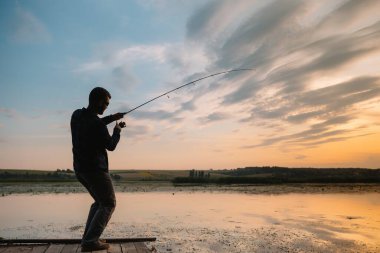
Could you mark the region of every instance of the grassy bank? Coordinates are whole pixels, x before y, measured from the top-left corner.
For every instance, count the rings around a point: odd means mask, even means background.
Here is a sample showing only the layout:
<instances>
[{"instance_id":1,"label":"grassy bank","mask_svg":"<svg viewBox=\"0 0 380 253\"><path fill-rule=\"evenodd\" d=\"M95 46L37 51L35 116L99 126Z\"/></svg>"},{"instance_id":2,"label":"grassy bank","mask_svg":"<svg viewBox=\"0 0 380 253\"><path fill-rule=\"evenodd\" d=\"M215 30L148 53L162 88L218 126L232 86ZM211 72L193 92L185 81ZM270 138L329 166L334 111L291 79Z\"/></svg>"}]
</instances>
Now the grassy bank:
<instances>
[{"instance_id":1,"label":"grassy bank","mask_svg":"<svg viewBox=\"0 0 380 253\"><path fill-rule=\"evenodd\" d=\"M296 168L274 167L248 167L229 170L225 170L217 171L218 174L223 176L215 176L214 171L190 171L189 176L185 177L177 177L173 179L173 183L178 184L190 183L203 184L257 184L285 184L308 183L336 184L341 183L380 183L380 169L347 168Z\"/></svg>"},{"instance_id":2,"label":"grassy bank","mask_svg":"<svg viewBox=\"0 0 380 253\"><path fill-rule=\"evenodd\" d=\"M245 168L218 170L134 170L111 170L110 173L114 181L119 183L128 182L164 182L178 184L218 184L222 185L237 184L283 184L306 183L321 183L326 184L330 183L334 184L341 183L380 183L380 169L346 168L296 168L274 167L247 167ZM55 171L46 171L40 170L36 171L28 170L14 170L0 169L0 183L26 183L30 182L41 183L77 182L74 171L67 169L59 169Z\"/></svg>"},{"instance_id":3,"label":"grassy bank","mask_svg":"<svg viewBox=\"0 0 380 253\"><path fill-rule=\"evenodd\" d=\"M22 170L0 169L0 182L6 183L9 182L20 183L25 182L73 182L77 181L77 180L73 171L68 169L59 169L55 171L31 170ZM174 178L179 177L184 177L188 175L188 171L180 170L111 170L110 173L112 178L116 181L124 182L139 181L158 181L171 182Z\"/></svg>"}]
</instances>

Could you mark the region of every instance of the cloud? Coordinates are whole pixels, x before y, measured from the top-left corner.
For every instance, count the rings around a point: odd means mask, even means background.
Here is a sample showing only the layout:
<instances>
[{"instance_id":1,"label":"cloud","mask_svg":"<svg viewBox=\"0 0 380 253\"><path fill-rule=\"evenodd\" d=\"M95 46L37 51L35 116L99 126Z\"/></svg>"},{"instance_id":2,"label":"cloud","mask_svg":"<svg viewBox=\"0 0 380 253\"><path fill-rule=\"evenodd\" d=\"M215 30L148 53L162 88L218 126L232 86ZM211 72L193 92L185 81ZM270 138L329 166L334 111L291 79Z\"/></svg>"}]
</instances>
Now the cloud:
<instances>
[{"instance_id":1,"label":"cloud","mask_svg":"<svg viewBox=\"0 0 380 253\"><path fill-rule=\"evenodd\" d=\"M165 61L165 57L166 45L164 44L162 45L135 45L116 48L107 48L107 46L100 46L95 50L96 52L94 59L90 61L85 62L79 65L74 71L80 73L83 72L93 72L110 69L111 70L127 65L132 66L137 63L144 61L162 63Z\"/></svg>"},{"instance_id":2,"label":"cloud","mask_svg":"<svg viewBox=\"0 0 380 253\"><path fill-rule=\"evenodd\" d=\"M317 28L320 30L332 29L335 33L339 33L345 30L335 30L343 25L348 26L358 24L358 22L361 26L363 22L367 23L373 21L369 18L363 18L363 16L369 17L373 15L380 6L379 2L375 0L365 0L361 1L352 0L343 2L331 13L330 13L319 23Z\"/></svg>"},{"instance_id":3,"label":"cloud","mask_svg":"<svg viewBox=\"0 0 380 253\"><path fill-rule=\"evenodd\" d=\"M322 110L314 110L316 111L311 111L307 112L299 113L287 116L286 119L288 121L292 123L301 123L309 119L314 118L321 115L322 114L326 112Z\"/></svg>"},{"instance_id":4,"label":"cloud","mask_svg":"<svg viewBox=\"0 0 380 253\"><path fill-rule=\"evenodd\" d=\"M176 122L177 123L181 121L182 119L179 117L177 117L178 112L172 112L163 110L151 111L146 111L141 110L137 111L133 114L130 116L136 119L142 120L143 119L156 121L169 120L172 122Z\"/></svg>"},{"instance_id":5,"label":"cloud","mask_svg":"<svg viewBox=\"0 0 380 253\"><path fill-rule=\"evenodd\" d=\"M353 105L355 103L361 102L364 100L368 100L377 96L380 95L379 91L380 87L380 77L374 77L364 76L356 78L340 83L323 88L305 92L295 98L295 103L304 105L313 106L317 106L324 105L330 109L336 110L342 108Z\"/></svg>"},{"instance_id":6,"label":"cloud","mask_svg":"<svg viewBox=\"0 0 380 253\"><path fill-rule=\"evenodd\" d=\"M178 68L182 69L191 68L198 68L208 64L208 57L204 54L203 49L191 43L164 43L162 44L141 44L117 47L109 49L110 48L99 47L96 51L96 57L91 61L86 62L77 67L75 71L78 72L86 72L97 71L111 68L112 69L127 65L132 67L141 63L167 64L173 68Z\"/></svg>"},{"instance_id":7,"label":"cloud","mask_svg":"<svg viewBox=\"0 0 380 253\"><path fill-rule=\"evenodd\" d=\"M292 146L311 147L315 147L322 144L333 142L343 141L354 138L361 137L374 134L374 133L369 132L362 134L357 134L357 132L363 132L363 127L359 127L348 129L336 129L338 128L355 119L355 118L351 116L346 115L344 116L340 116L326 120L326 121L312 125L309 129L305 130L292 134L284 135L280 135L275 137L271 137L264 140L259 144L253 145L247 145L240 148L255 148L260 147L269 146L281 143L282 146Z\"/></svg>"},{"instance_id":8,"label":"cloud","mask_svg":"<svg viewBox=\"0 0 380 253\"><path fill-rule=\"evenodd\" d=\"M151 132L152 128L146 125L131 125L127 124L125 130L124 128L123 133L129 138L139 138L147 135Z\"/></svg>"},{"instance_id":9,"label":"cloud","mask_svg":"<svg viewBox=\"0 0 380 253\"><path fill-rule=\"evenodd\" d=\"M208 57L204 54L203 49L190 43L165 43L161 44L142 44L122 46L114 48L107 48L107 46L100 46L95 51L93 59L82 63L73 70L76 74L83 75L92 76L98 80L100 79L116 88L129 92L138 85L152 85L146 81L150 76L155 78L155 82L168 85L165 89L171 89L180 83L183 77L195 72L203 71L209 63Z\"/></svg>"},{"instance_id":10,"label":"cloud","mask_svg":"<svg viewBox=\"0 0 380 253\"><path fill-rule=\"evenodd\" d=\"M22 117L20 113L14 109L6 108L4 108L0 107L0 115L6 116L7 117L13 119L21 118Z\"/></svg>"},{"instance_id":11,"label":"cloud","mask_svg":"<svg viewBox=\"0 0 380 253\"><path fill-rule=\"evenodd\" d=\"M238 88L234 91L224 97L222 104L226 105L243 102L244 101L248 99L251 99L256 92L260 90L260 88L254 80L249 80L244 83Z\"/></svg>"},{"instance_id":12,"label":"cloud","mask_svg":"<svg viewBox=\"0 0 380 253\"><path fill-rule=\"evenodd\" d=\"M285 96L277 98L272 98L266 101L256 104L255 108L252 109L252 118L273 119L280 119L285 120L291 123L297 123L304 122L310 119L316 118L320 118L327 115L338 115L344 112L362 102L367 101L380 96L380 77L361 76L341 83L318 89L301 92L297 95L289 96Z\"/></svg>"},{"instance_id":13,"label":"cloud","mask_svg":"<svg viewBox=\"0 0 380 253\"><path fill-rule=\"evenodd\" d=\"M228 114L221 112L216 112L214 113L207 115L209 116L199 118L198 120L203 124L206 124L215 122L224 120L229 118L230 116Z\"/></svg>"},{"instance_id":14,"label":"cloud","mask_svg":"<svg viewBox=\"0 0 380 253\"><path fill-rule=\"evenodd\" d=\"M361 137L362 137L375 134L373 133L367 133L365 134L352 135L337 137L331 137L329 138L316 140L312 142L308 142L302 143L302 146L305 147L314 147L318 146L322 144L334 142L338 142L345 141L349 139Z\"/></svg>"},{"instance_id":15,"label":"cloud","mask_svg":"<svg viewBox=\"0 0 380 253\"><path fill-rule=\"evenodd\" d=\"M329 38L313 36L316 29L324 30L322 26L307 26L297 23L297 19L301 19L308 8L315 8L311 10L317 13L322 11L309 2L297 1L274 1L258 9L256 3L251 3L250 9L257 9L252 13L247 13L247 18L240 18L241 22L232 31L222 31L228 35L215 42L214 46L209 48L209 54L218 59L214 62L215 66L220 67L242 66L259 68L257 72L266 71L275 66L275 70L264 83L257 80L248 80L236 91L225 99L225 103L240 103L239 94L246 94L240 98L244 101L248 96L253 96L258 89L250 86L267 86L277 82L284 82L284 91L295 92L306 87L307 78L321 71L327 71L332 72L338 68L349 64L378 49L376 32L371 35L361 35L353 33L336 36L331 35ZM219 20L223 19L221 13L225 5L230 7L230 13L240 7L228 6L228 1L215 1L207 5L192 17L188 23L188 34L195 34L202 33L207 38L212 37L212 31L205 28L209 26L214 15L219 15ZM299 54L300 59L293 59L293 63L285 62L282 67L276 63L282 58L292 54ZM201 23L199 30L190 27L193 19ZM340 8L333 8L327 17L334 16L335 12L344 13ZM315 59L307 64L296 65L305 61L305 55ZM351 4L350 13L355 6L363 8L362 4ZM229 26L220 25L228 30ZM357 15L363 19L363 13ZM248 89L248 94L244 93Z\"/></svg>"},{"instance_id":16,"label":"cloud","mask_svg":"<svg viewBox=\"0 0 380 253\"><path fill-rule=\"evenodd\" d=\"M252 15L236 29L233 33L224 43L219 52L219 62L221 66L234 65L242 59L248 52L252 52L257 47L256 43L261 43L273 32L281 33L281 29L285 24L289 24L290 19L293 17L302 6L302 2L294 0L287 0L283 1L275 1L262 8Z\"/></svg>"},{"instance_id":17,"label":"cloud","mask_svg":"<svg viewBox=\"0 0 380 253\"><path fill-rule=\"evenodd\" d=\"M258 1L238 1L219 0L215 1L209 1L191 15L188 20L186 26L186 31L187 39L194 41L201 41L211 47L215 47L221 40L225 40L235 29L237 29L246 18L246 17L256 12L262 7L263 3Z\"/></svg>"},{"instance_id":18,"label":"cloud","mask_svg":"<svg viewBox=\"0 0 380 253\"><path fill-rule=\"evenodd\" d=\"M350 36L347 38L330 38L315 42L300 50L306 55L312 55L317 54L319 55L307 63L300 66L292 66L292 64L287 64L278 68L270 74L267 80L270 83L282 82L283 86L282 93L289 93L301 91L307 88L307 83L313 75L325 73L331 73L340 69L361 59L365 56L375 51L379 51L379 47L373 44L363 43L363 37Z\"/></svg>"},{"instance_id":19,"label":"cloud","mask_svg":"<svg viewBox=\"0 0 380 253\"><path fill-rule=\"evenodd\" d=\"M117 87L124 91L130 91L132 87L134 87L139 81L137 77L132 72L128 66L118 66L120 67L115 67L112 71L112 76L113 78L112 83Z\"/></svg>"},{"instance_id":20,"label":"cloud","mask_svg":"<svg viewBox=\"0 0 380 253\"><path fill-rule=\"evenodd\" d=\"M116 83L133 83L134 77L139 75L133 72L142 66L155 66L157 76L168 85L168 89L206 75L228 69L239 68L254 68L254 71L238 72L206 80L191 91L176 98L175 105L160 105L151 111L138 110L132 116L135 120L165 121L166 126L195 120L204 124L215 122L232 117L244 127L256 127L272 133L258 139L257 144L246 146L251 147L274 145L316 146L331 141L343 140L356 137L358 130L356 123L362 121L367 110L363 106L380 98L380 77L374 65L369 65L380 54L380 19L376 12L379 6L379 1L329 1L325 0L317 2L294 0L250 1L235 1L221 0L207 2L191 14L187 20L185 41L156 44L125 45L98 53L93 59L80 65L78 71L108 71ZM216 112L206 116L201 108L218 108ZM368 66L363 74L363 66Z\"/></svg>"},{"instance_id":21,"label":"cloud","mask_svg":"<svg viewBox=\"0 0 380 253\"><path fill-rule=\"evenodd\" d=\"M42 118L47 117L47 115L53 114L55 115L59 115L58 111L57 110L53 111L43 110L29 110L27 115L25 111L23 111L17 110L13 108L0 107L0 117L7 117L8 119L20 121L33 121L38 122L36 121L41 121Z\"/></svg>"},{"instance_id":22,"label":"cloud","mask_svg":"<svg viewBox=\"0 0 380 253\"><path fill-rule=\"evenodd\" d=\"M220 11L222 7L225 3L224 1L210 1L203 6L192 15L189 19L187 23L187 36L191 38L192 37L199 37L204 36L211 28L212 30L212 23L213 19L214 19L220 15L219 11Z\"/></svg>"},{"instance_id":23,"label":"cloud","mask_svg":"<svg viewBox=\"0 0 380 253\"><path fill-rule=\"evenodd\" d=\"M194 111L196 108L195 103L194 105L195 100L190 100L181 104L181 110L184 111Z\"/></svg>"},{"instance_id":24,"label":"cloud","mask_svg":"<svg viewBox=\"0 0 380 253\"><path fill-rule=\"evenodd\" d=\"M203 70L204 68L210 64L210 59L202 47L195 43L188 42L183 44L177 44L167 45L165 55L165 61L169 63L173 68L178 70L183 73L193 73L197 71Z\"/></svg>"},{"instance_id":25,"label":"cloud","mask_svg":"<svg viewBox=\"0 0 380 253\"><path fill-rule=\"evenodd\" d=\"M51 41L52 37L45 25L45 24L30 11L25 9L18 5L16 8L13 22L11 24L11 28L12 30L10 36L11 40L21 43L46 43Z\"/></svg>"},{"instance_id":26,"label":"cloud","mask_svg":"<svg viewBox=\"0 0 380 253\"><path fill-rule=\"evenodd\" d=\"M221 96L219 106L227 111L229 107L251 108L251 116L247 117L241 114L240 122L256 125L258 121L270 122L282 125L286 128L292 129L292 125L302 123L304 129L293 134L286 130L276 137L265 138L258 146L265 146L285 142L290 145L309 142L316 144L354 137L355 127L349 127L348 123L362 118L360 112L362 104L380 97L380 86L378 73L373 71L374 76L361 75L360 71L350 71L348 75L346 71L380 52L380 21L374 10L379 5L379 1L349 1L314 3L302 1L272 1L260 6L250 1L251 11L242 13L233 25L223 24L213 31L216 20L223 20L222 14L228 5L231 13L242 6L233 7L226 1L214 1L207 4L196 13L191 16L187 24L187 35L189 39L203 43L213 61L210 68L224 68L230 66L255 67L255 74L236 73L236 77L230 79L231 88ZM319 82L320 77L340 75L339 82ZM211 42L202 41L204 37L213 41ZM332 124L333 120L340 121L340 124ZM205 93L216 92L210 88Z\"/></svg>"}]
</instances>

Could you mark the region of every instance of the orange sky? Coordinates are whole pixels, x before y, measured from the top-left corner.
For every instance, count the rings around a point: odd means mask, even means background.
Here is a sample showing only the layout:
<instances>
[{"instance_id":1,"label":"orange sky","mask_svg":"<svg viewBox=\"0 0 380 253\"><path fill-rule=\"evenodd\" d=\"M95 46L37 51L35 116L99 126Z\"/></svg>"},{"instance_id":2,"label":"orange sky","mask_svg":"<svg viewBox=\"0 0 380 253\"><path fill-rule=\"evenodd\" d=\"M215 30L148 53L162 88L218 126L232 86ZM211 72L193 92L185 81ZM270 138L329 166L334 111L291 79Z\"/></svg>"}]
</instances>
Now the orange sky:
<instances>
[{"instance_id":1,"label":"orange sky","mask_svg":"<svg viewBox=\"0 0 380 253\"><path fill-rule=\"evenodd\" d=\"M116 8L106 3L92 5L93 10L85 15L62 3L59 14L53 5L41 6L32 1L27 3L1 3L0 9L7 10L6 15L1 15L0 22L16 29L10 30L0 26L0 51L3 56L0 65L0 168L21 169L43 169L72 168L71 140L69 124L72 111L87 106L88 92L95 86L103 86L111 92L112 98L106 114L126 111L168 90L195 79L225 70L237 68L253 68L253 71L236 72L208 79L153 102L126 116L127 126L115 152L109 152L111 169L218 169L251 166L324 167L357 167L380 168L380 75L380 35L379 1L270 1L200 1L182 2L154 4L129 1Z\"/></svg>"}]
</instances>

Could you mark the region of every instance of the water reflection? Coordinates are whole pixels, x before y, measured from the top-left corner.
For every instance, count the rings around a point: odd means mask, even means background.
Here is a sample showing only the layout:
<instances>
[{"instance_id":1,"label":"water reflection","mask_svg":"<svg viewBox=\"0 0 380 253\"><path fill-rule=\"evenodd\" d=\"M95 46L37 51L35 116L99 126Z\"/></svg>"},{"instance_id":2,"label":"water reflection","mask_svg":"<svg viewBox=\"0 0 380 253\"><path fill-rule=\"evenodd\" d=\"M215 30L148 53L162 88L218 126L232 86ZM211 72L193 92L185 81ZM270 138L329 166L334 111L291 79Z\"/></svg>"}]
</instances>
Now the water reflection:
<instances>
[{"instance_id":1,"label":"water reflection","mask_svg":"<svg viewBox=\"0 0 380 253\"><path fill-rule=\"evenodd\" d=\"M321 250L329 248L327 243L335 245L336 247L351 248L355 245L362 244L380 245L380 193L354 194L297 194L275 195L255 195L224 193L188 193L152 192L150 193L117 193L117 207L105 236L155 236L163 238L163 234L173 233L171 240L178 241L179 245L187 244L180 235L191 238L190 234L199 232L208 238L208 242L215 240L214 246L218 248L223 252L223 244L220 238L236 238L240 243L232 241L228 243L241 250L248 246L244 239L247 234L258 237L263 232L263 237L268 236L270 243L276 237L277 243L295 247L300 247L306 250L310 246ZM42 195L13 195L0 198L0 236L5 238L14 237L44 238L49 237L79 237L83 229L83 224L87 216L88 209L92 201L87 194L44 194ZM309 246L312 238L315 245ZM193 238L200 237L196 233ZM174 232L180 236L174 236Z\"/></svg>"}]
</instances>

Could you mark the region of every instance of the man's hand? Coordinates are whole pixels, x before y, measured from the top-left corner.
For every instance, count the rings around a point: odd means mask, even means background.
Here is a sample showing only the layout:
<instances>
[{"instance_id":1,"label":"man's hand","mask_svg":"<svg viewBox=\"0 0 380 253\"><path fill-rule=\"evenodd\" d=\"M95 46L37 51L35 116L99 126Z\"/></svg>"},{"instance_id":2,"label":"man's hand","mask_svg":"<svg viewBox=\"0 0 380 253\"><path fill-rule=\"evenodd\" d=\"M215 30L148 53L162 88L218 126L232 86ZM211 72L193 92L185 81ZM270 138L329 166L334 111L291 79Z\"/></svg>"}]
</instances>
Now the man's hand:
<instances>
[{"instance_id":1,"label":"man's hand","mask_svg":"<svg viewBox=\"0 0 380 253\"><path fill-rule=\"evenodd\" d=\"M125 113L115 113L117 114L113 114L112 117L113 121L116 121L123 118L124 114Z\"/></svg>"},{"instance_id":2,"label":"man's hand","mask_svg":"<svg viewBox=\"0 0 380 253\"><path fill-rule=\"evenodd\" d=\"M124 122L120 122L120 123L116 121L116 123L115 128L119 129L121 131L122 128L126 127L126 123Z\"/></svg>"}]
</instances>

